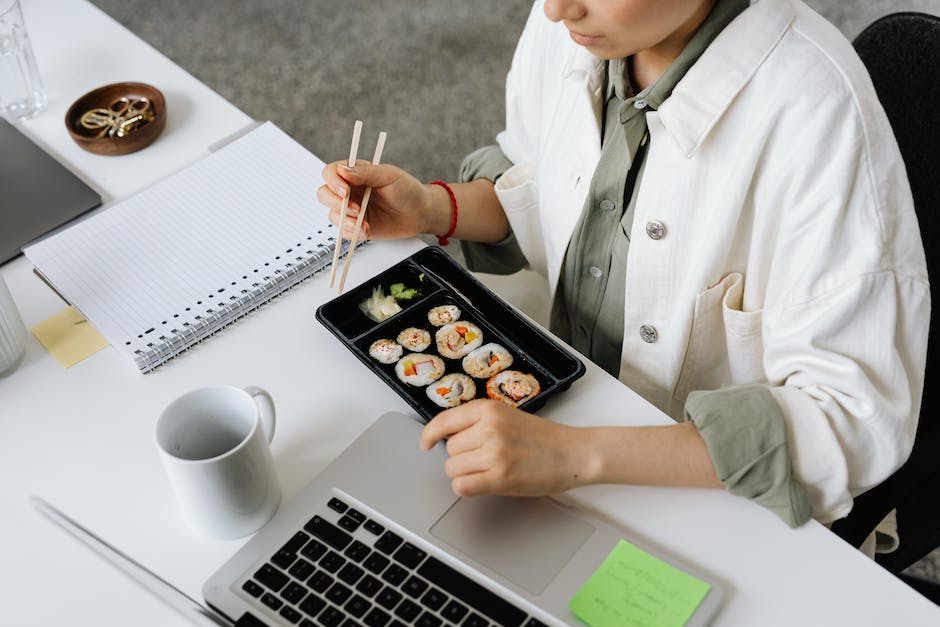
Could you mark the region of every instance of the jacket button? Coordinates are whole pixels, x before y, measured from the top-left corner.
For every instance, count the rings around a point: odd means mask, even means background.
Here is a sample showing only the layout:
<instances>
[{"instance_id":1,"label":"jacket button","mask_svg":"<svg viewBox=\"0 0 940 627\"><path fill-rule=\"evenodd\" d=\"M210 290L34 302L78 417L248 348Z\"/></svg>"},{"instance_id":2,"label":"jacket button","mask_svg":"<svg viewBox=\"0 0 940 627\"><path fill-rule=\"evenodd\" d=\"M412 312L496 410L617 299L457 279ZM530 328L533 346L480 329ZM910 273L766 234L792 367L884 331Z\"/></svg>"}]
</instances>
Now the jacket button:
<instances>
[{"instance_id":1,"label":"jacket button","mask_svg":"<svg viewBox=\"0 0 940 627\"><path fill-rule=\"evenodd\" d=\"M603 273L602 273L601 269L595 266L591 266L588 270L589 273L595 278L599 278L601 277Z\"/></svg>"},{"instance_id":2,"label":"jacket button","mask_svg":"<svg viewBox=\"0 0 940 627\"><path fill-rule=\"evenodd\" d=\"M641 339L647 343L653 343L657 341L658 337L657 332L655 328L649 325L643 324L639 330Z\"/></svg>"},{"instance_id":3,"label":"jacket button","mask_svg":"<svg viewBox=\"0 0 940 627\"><path fill-rule=\"evenodd\" d=\"M647 101L645 99L639 98L641 99L636 99L633 104L634 108L638 110L644 109L647 105Z\"/></svg>"},{"instance_id":4,"label":"jacket button","mask_svg":"<svg viewBox=\"0 0 940 627\"><path fill-rule=\"evenodd\" d=\"M649 237L654 240L660 240L665 237L666 229L662 223L658 221L651 221L646 224L646 232Z\"/></svg>"},{"instance_id":5,"label":"jacket button","mask_svg":"<svg viewBox=\"0 0 940 627\"><path fill-rule=\"evenodd\" d=\"M599 205L600 209L606 212L613 210L616 206L615 202L609 199L605 199L600 201Z\"/></svg>"}]
</instances>

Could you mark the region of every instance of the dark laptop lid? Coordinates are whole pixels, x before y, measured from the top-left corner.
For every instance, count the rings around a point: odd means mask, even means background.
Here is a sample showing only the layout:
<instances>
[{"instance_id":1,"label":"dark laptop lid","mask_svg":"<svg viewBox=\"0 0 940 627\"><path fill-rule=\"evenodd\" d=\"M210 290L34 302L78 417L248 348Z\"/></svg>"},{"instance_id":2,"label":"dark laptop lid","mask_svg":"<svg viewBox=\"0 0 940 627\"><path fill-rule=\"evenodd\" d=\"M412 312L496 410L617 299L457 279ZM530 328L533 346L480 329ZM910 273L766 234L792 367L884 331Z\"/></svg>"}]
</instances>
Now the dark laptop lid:
<instances>
[{"instance_id":1,"label":"dark laptop lid","mask_svg":"<svg viewBox=\"0 0 940 627\"><path fill-rule=\"evenodd\" d=\"M22 246L100 204L102 197L56 160L36 145L5 119L0 118L0 264L18 255Z\"/></svg>"}]
</instances>

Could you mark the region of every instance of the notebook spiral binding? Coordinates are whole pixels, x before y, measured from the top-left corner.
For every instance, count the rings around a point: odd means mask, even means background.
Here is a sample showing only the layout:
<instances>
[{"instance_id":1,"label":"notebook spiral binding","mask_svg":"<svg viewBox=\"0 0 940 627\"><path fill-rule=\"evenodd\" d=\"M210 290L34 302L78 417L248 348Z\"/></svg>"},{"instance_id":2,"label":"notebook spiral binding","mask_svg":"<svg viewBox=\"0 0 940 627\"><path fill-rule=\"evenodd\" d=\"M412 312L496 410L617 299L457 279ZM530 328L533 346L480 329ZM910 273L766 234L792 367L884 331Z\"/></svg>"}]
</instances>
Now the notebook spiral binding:
<instances>
[{"instance_id":1,"label":"notebook spiral binding","mask_svg":"<svg viewBox=\"0 0 940 627\"><path fill-rule=\"evenodd\" d=\"M291 262L274 271L268 280L227 304L206 309L205 315L196 316L197 320L180 329L172 329L165 338L154 342L152 347L136 350L134 360L141 373L147 373L218 332L279 295L291 289L303 281L327 268L332 260L333 245L318 248L314 253L298 262ZM341 245L340 259L348 253L349 240L344 240ZM368 243L360 241L360 246Z\"/></svg>"}]
</instances>

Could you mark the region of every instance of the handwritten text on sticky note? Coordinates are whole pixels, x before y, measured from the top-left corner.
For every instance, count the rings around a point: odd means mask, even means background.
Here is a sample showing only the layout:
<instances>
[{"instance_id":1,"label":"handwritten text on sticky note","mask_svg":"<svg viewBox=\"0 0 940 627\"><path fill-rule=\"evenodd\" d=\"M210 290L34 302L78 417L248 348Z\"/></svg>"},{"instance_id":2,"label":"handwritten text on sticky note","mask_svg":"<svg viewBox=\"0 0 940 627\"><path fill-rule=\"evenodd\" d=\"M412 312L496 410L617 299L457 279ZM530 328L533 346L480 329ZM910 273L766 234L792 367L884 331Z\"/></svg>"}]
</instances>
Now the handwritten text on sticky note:
<instances>
[{"instance_id":1,"label":"handwritten text on sticky note","mask_svg":"<svg viewBox=\"0 0 940 627\"><path fill-rule=\"evenodd\" d=\"M708 584L658 559L621 539L599 568L569 602L569 607L578 618L592 627L668 627L685 625L711 588Z\"/></svg>"}]
</instances>

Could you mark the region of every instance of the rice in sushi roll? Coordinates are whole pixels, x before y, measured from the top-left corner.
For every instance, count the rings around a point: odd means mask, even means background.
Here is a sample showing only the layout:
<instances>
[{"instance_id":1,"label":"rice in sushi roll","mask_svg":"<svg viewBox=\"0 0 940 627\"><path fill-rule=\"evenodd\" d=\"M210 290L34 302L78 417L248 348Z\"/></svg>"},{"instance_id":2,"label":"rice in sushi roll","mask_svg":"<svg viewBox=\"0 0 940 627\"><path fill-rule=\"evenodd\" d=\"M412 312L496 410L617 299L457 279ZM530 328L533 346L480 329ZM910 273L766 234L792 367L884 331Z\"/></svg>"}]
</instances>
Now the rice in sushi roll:
<instances>
[{"instance_id":1,"label":"rice in sushi roll","mask_svg":"<svg viewBox=\"0 0 940 627\"><path fill-rule=\"evenodd\" d=\"M496 343L488 343L474 350L463 358L462 364L463 370L475 378L489 378L509 367L513 361L511 354L502 346Z\"/></svg>"},{"instance_id":2,"label":"rice in sushi roll","mask_svg":"<svg viewBox=\"0 0 940 627\"><path fill-rule=\"evenodd\" d=\"M441 327L436 333L436 343L439 354L445 357L453 359L461 358L480 346L483 340L482 331L474 324L461 320Z\"/></svg>"},{"instance_id":3,"label":"rice in sushi roll","mask_svg":"<svg viewBox=\"0 0 940 627\"><path fill-rule=\"evenodd\" d=\"M500 400L512 406L517 406L535 397L540 391L540 384L533 375L513 370L506 370L490 378L486 384L487 396L492 399Z\"/></svg>"},{"instance_id":4,"label":"rice in sushi roll","mask_svg":"<svg viewBox=\"0 0 940 627\"><path fill-rule=\"evenodd\" d=\"M473 399L476 394L476 386L471 377L461 373L453 373L444 376L438 381L429 385L426 389L427 394L431 401L443 408L453 407Z\"/></svg>"},{"instance_id":5,"label":"rice in sushi roll","mask_svg":"<svg viewBox=\"0 0 940 627\"><path fill-rule=\"evenodd\" d=\"M424 329L414 327L410 327L402 331L397 338L397 342L403 347L411 351L418 352L424 351L431 344L431 337L429 332Z\"/></svg>"},{"instance_id":6,"label":"rice in sushi roll","mask_svg":"<svg viewBox=\"0 0 940 627\"><path fill-rule=\"evenodd\" d=\"M383 338L375 341L369 348L369 355L381 363L386 364L392 364L399 360L403 353L403 349L401 345L388 339Z\"/></svg>"},{"instance_id":7,"label":"rice in sushi roll","mask_svg":"<svg viewBox=\"0 0 940 627\"><path fill-rule=\"evenodd\" d=\"M428 385L441 377L445 371L445 366L443 361L439 356L421 353L408 353L398 361L395 367L397 376L402 382L416 387Z\"/></svg>"},{"instance_id":8,"label":"rice in sushi roll","mask_svg":"<svg viewBox=\"0 0 940 627\"><path fill-rule=\"evenodd\" d=\"M433 325L439 327L459 320L461 315L461 310L455 305L441 305L431 309L428 314L428 320Z\"/></svg>"}]
</instances>

